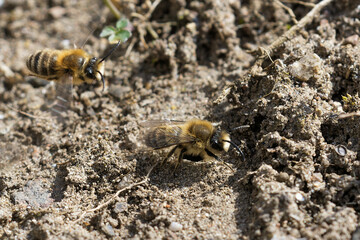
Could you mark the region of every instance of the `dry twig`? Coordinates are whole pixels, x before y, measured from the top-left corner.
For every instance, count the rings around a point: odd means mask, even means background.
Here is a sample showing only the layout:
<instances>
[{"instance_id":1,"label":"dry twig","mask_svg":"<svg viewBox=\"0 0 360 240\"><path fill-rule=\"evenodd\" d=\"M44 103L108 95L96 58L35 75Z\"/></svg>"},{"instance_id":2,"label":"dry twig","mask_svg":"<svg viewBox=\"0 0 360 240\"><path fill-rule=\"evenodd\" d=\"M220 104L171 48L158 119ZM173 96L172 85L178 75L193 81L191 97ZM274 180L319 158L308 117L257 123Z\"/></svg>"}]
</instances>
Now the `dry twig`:
<instances>
[{"instance_id":1,"label":"dry twig","mask_svg":"<svg viewBox=\"0 0 360 240\"><path fill-rule=\"evenodd\" d=\"M95 208L89 209L84 212L77 220L73 221L74 224L79 222L80 221L84 218L86 214L99 210L109 205L116 199L117 199L119 195L123 192L131 189L137 186L147 183L149 179L149 176L153 170L158 164L159 163L155 163L150 169L144 179L140 181L129 185L119 190L113 195L105 202L99 205Z\"/></svg>"},{"instance_id":2,"label":"dry twig","mask_svg":"<svg viewBox=\"0 0 360 240\"><path fill-rule=\"evenodd\" d=\"M303 28L308 24L312 22L316 15L318 15L321 10L326 6L334 0L324 0L316 4L314 8L295 25L292 27L286 32L276 40L268 47L266 48L267 50L265 54L259 47L259 51L261 54L257 59L253 66L250 70L251 75L258 75L257 73L262 71L261 65L268 57L273 55L274 51L278 48L286 41L292 39L296 35L299 30Z\"/></svg>"},{"instance_id":3,"label":"dry twig","mask_svg":"<svg viewBox=\"0 0 360 240\"><path fill-rule=\"evenodd\" d=\"M292 39L299 30L304 27L311 22L320 11L326 6L334 0L324 0L313 6L315 7L295 25L292 27L285 33L276 40L267 48L259 47L257 51L261 53L252 67L249 72L252 76L259 75L259 72L262 72L262 64L266 59L270 59L273 65L273 61L271 57L275 50L279 47L286 41ZM219 103L223 101L231 92L234 86L233 84L224 87L222 94L213 102L215 103ZM297 3L301 4L303 2L294 0L290 0L284 1L282 2L290 2Z\"/></svg>"},{"instance_id":4,"label":"dry twig","mask_svg":"<svg viewBox=\"0 0 360 240\"><path fill-rule=\"evenodd\" d=\"M338 118L338 119L342 119L356 116L360 116L360 112L352 112L350 113L344 113L339 115Z\"/></svg>"},{"instance_id":5,"label":"dry twig","mask_svg":"<svg viewBox=\"0 0 360 240\"><path fill-rule=\"evenodd\" d=\"M154 3L152 3L148 12L145 16L145 19L150 19L151 16L153 12L159 4L161 1L162 0L155 0Z\"/></svg>"},{"instance_id":6,"label":"dry twig","mask_svg":"<svg viewBox=\"0 0 360 240\"><path fill-rule=\"evenodd\" d=\"M299 23L298 22L295 15L292 10L292 9L286 6L278 0L274 0L275 3L277 4L281 7L285 9L289 14L291 18L294 23L295 24Z\"/></svg>"},{"instance_id":7,"label":"dry twig","mask_svg":"<svg viewBox=\"0 0 360 240\"><path fill-rule=\"evenodd\" d=\"M150 5L149 10L149 11L144 15L137 13L132 13L131 16L134 17L139 18L141 22L136 26L136 27L138 31L140 40L143 44L145 48L148 48L148 46L145 40L145 36L146 30L151 34L154 39L158 39L159 38L155 30L153 29L152 24L153 23L148 22L157 6L160 4L161 0L156 0Z\"/></svg>"},{"instance_id":8,"label":"dry twig","mask_svg":"<svg viewBox=\"0 0 360 240\"><path fill-rule=\"evenodd\" d=\"M311 8L315 7L316 4L302 1L296 0L281 0L282 2L289 3L293 3L302 5L307 7L311 7Z\"/></svg>"},{"instance_id":9,"label":"dry twig","mask_svg":"<svg viewBox=\"0 0 360 240\"><path fill-rule=\"evenodd\" d=\"M111 0L103 0L103 1L105 4L110 10L117 19L120 19L121 18L121 14L116 7L112 2Z\"/></svg>"},{"instance_id":10,"label":"dry twig","mask_svg":"<svg viewBox=\"0 0 360 240\"><path fill-rule=\"evenodd\" d=\"M27 113L18 109L17 109L6 104L5 105L5 106L12 110L17 112L21 114L30 118L37 119L49 120L49 118L47 117L41 117L33 115L29 113Z\"/></svg>"}]
</instances>

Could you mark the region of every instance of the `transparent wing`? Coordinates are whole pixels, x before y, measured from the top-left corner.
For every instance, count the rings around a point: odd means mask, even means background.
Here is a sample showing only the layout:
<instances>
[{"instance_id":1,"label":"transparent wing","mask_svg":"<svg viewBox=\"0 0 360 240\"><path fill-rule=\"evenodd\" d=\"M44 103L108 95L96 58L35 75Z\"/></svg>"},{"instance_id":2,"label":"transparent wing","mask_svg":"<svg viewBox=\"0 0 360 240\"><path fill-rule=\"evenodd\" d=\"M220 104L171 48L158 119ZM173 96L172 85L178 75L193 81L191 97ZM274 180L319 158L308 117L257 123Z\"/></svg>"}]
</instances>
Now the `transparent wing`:
<instances>
[{"instance_id":1,"label":"transparent wing","mask_svg":"<svg viewBox=\"0 0 360 240\"><path fill-rule=\"evenodd\" d=\"M146 145L155 149L165 148L168 147L184 143L190 143L195 141L195 138L191 135L190 135L185 132L184 132L182 127L177 125L169 126L164 125L162 126L156 127L151 129L146 133L144 137L144 141Z\"/></svg>"},{"instance_id":2,"label":"transparent wing","mask_svg":"<svg viewBox=\"0 0 360 240\"><path fill-rule=\"evenodd\" d=\"M67 112L71 107L71 105L73 97L72 88L73 90L73 78L70 74L65 74L60 78L55 81L55 97L49 107L50 110L53 116L54 115L59 119L57 120L62 120L67 116Z\"/></svg>"},{"instance_id":3,"label":"transparent wing","mask_svg":"<svg viewBox=\"0 0 360 240\"><path fill-rule=\"evenodd\" d=\"M168 119L161 119L157 120L149 120L141 122L140 125L145 128L150 128L162 126L181 125L185 123L185 121L176 120Z\"/></svg>"}]
</instances>

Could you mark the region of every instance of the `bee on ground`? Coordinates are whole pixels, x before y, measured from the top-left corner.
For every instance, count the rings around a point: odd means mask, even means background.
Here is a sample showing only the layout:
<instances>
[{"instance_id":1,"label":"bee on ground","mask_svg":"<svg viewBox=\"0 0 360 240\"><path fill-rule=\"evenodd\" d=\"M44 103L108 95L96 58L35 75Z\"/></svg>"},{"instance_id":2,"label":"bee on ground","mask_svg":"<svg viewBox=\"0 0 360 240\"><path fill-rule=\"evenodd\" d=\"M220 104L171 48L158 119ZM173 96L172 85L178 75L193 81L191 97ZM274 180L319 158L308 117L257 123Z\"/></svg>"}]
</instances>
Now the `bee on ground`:
<instances>
[{"instance_id":1,"label":"bee on ground","mask_svg":"<svg viewBox=\"0 0 360 240\"><path fill-rule=\"evenodd\" d=\"M175 152L178 158L175 169L180 165L183 159L185 159L196 162L201 161L207 161L213 159L219 160L218 155L229 150L230 145L236 148L242 156L243 160L245 159L244 155L238 146L230 140L230 135L225 131L215 128L211 122L204 120L195 119L186 122L172 121L167 124L162 124L153 128L145 135L144 140L146 145L154 149L160 149L174 146L169 152L166 157L161 163L165 163Z\"/></svg>"},{"instance_id":2,"label":"bee on ground","mask_svg":"<svg viewBox=\"0 0 360 240\"><path fill-rule=\"evenodd\" d=\"M120 40L115 47L104 57L102 59L98 59L90 55L81 49L58 50L50 49L46 49L38 51L28 57L26 64L29 70L37 77L51 81L66 82L70 79L72 84L77 85L84 83L93 83L93 81L103 81L103 91L105 86L104 73L104 65L103 61L120 45Z\"/></svg>"}]
</instances>

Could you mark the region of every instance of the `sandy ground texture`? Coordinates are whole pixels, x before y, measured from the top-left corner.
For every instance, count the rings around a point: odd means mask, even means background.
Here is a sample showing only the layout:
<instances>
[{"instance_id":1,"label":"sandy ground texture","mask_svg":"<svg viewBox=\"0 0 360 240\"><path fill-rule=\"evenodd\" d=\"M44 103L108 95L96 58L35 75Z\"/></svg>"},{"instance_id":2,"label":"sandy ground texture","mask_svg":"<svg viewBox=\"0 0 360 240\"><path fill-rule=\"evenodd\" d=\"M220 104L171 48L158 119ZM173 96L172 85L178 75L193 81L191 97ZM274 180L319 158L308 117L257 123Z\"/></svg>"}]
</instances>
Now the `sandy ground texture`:
<instances>
[{"instance_id":1,"label":"sandy ground texture","mask_svg":"<svg viewBox=\"0 0 360 240\"><path fill-rule=\"evenodd\" d=\"M98 36L105 25L115 25L116 18L102 1L50 0L4 0L0 4L0 239L301 239L360 239L359 217L360 203L360 160L359 92L360 88L360 1L351 0L330 1L302 27L272 49L267 48L308 14L318 2L314 0L299 1L169 0L143 0L113 1L118 10L133 23L133 35L106 60L106 87L103 93L101 83L75 86L71 94L73 101L62 119L52 115L49 104L56 94L57 84L30 76L26 66L26 58L37 50L48 48L59 49L73 48L75 43L93 56L102 57L114 46ZM245 152L245 162L234 148L220 156L231 168L219 161L199 162L184 161L174 173L175 157L163 165L154 165L166 157L168 149L154 150L145 147L141 140L146 130L143 122L169 119L186 121L195 118L209 120L230 133L232 140Z\"/></svg>"}]
</instances>

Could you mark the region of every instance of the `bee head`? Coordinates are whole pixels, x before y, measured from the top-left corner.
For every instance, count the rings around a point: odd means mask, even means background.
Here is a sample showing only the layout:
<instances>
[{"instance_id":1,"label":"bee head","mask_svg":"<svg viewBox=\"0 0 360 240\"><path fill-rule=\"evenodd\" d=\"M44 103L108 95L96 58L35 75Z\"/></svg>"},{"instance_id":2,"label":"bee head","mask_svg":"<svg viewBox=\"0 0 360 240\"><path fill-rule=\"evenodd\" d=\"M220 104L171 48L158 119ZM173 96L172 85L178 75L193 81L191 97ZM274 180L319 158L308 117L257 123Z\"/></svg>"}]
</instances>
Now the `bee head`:
<instances>
[{"instance_id":1,"label":"bee head","mask_svg":"<svg viewBox=\"0 0 360 240\"><path fill-rule=\"evenodd\" d=\"M87 78L94 80L102 81L103 85L103 87L102 91L104 91L105 86L104 73L104 65L103 61L112 54L115 49L120 45L121 41L119 41L115 47L105 56L100 60L99 60L95 57L91 58L87 64L85 68L85 73Z\"/></svg>"},{"instance_id":2,"label":"bee head","mask_svg":"<svg viewBox=\"0 0 360 240\"><path fill-rule=\"evenodd\" d=\"M87 78L94 80L101 81L102 81L103 85L103 91L105 86L104 76L103 78L104 70L104 64L99 60L95 57L94 57L90 59L85 67L84 71Z\"/></svg>"},{"instance_id":3,"label":"bee head","mask_svg":"<svg viewBox=\"0 0 360 240\"><path fill-rule=\"evenodd\" d=\"M229 149L230 145L232 145L242 156L243 160L245 160L245 157L243 153L239 147L233 142L231 141L230 136L228 133L219 129L215 131L210 140L210 146L214 149L219 151L223 151L227 152Z\"/></svg>"},{"instance_id":4,"label":"bee head","mask_svg":"<svg viewBox=\"0 0 360 240\"><path fill-rule=\"evenodd\" d=\"M219 151L223 151L227 152L230 146L230 137L228 133L219 129L215 131L210 140L210 144L212 148Z\"/></svg>"}]
</instances>

